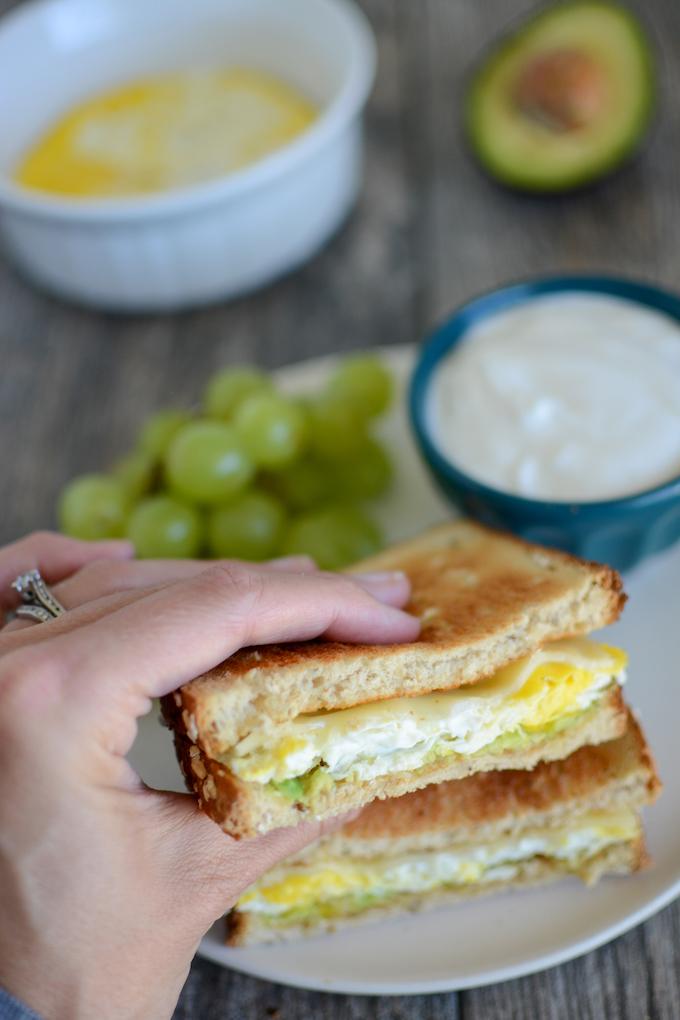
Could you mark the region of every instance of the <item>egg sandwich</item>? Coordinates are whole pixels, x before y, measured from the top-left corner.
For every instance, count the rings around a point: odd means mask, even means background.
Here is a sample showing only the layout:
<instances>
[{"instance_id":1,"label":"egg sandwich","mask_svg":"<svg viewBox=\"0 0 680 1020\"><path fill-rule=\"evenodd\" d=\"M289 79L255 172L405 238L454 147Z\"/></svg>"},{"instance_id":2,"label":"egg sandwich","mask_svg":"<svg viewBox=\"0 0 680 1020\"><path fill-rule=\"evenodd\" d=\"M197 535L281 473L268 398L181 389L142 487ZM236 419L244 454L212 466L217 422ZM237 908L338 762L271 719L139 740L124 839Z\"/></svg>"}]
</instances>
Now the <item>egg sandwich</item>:
<instances>
[{"instance_id":1,"label":"egg sandwich","mask_svg":"<svg viewBox=\"0 0 680 1020\"><path fill-rule=\"evenodd\" d=\"M625 874L641 868L646 859L639 809L657 796L660 785L643 736L631 716L626 735L612 742L580 749L563 761L539 764L533 771L482 772L461 780L432 785L399 798L370 803L353 822L265 874L243 894L228 919L228 943L235 945L277 941L334 930L355 923L446 904L481 894L553 881L571 875L593 884L603 874Z\"/></svg>"},{"instance_id":2,"label":"egg sandwich","mask_svg":"<svg viewBox=\"0 0 680 1020\"><path fill-rule=\"evenodd\" d=\"M176 750L187 781L205 811L233 837L248 837L310 817L322 818L435 783L493 769L532 769L538 762L564 758L582 745L600 743L621 736L626 724L620 689L627 664L624 653L583 636L617 619L624 600L619 576L612 570L490 530L472 522L459 521L432 530L355 567L358 571L404 570L413 584L409 610L423 622L419 639L407 645L371 646L319 641L246 649L163 700L164 717L174 732Z\"/></svg>"}]
</instances>

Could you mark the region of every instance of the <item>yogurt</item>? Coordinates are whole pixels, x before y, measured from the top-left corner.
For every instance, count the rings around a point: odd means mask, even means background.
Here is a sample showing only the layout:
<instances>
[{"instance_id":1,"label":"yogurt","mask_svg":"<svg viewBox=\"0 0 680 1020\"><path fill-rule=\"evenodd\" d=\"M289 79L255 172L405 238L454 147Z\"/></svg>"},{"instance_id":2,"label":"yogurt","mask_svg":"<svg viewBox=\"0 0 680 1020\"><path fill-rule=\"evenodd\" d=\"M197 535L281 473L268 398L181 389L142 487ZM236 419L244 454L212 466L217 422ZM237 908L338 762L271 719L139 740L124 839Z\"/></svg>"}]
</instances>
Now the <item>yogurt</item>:
<instances>
[{"instance_id":1,"label":"yogurt","mask_svg":"<svg viewBox=\"0 0 680 1020\"><path fill-rule=\"evenodd\" d=\"M534 299L482 321L441 361L431 383L427 409L430 436L442 455L466 474L497 489L530 498L560 501L596 501L626 496L656 486L680 474L680 326L674 319L625 299L576 291Z\"/></svg>"}]
</instances>

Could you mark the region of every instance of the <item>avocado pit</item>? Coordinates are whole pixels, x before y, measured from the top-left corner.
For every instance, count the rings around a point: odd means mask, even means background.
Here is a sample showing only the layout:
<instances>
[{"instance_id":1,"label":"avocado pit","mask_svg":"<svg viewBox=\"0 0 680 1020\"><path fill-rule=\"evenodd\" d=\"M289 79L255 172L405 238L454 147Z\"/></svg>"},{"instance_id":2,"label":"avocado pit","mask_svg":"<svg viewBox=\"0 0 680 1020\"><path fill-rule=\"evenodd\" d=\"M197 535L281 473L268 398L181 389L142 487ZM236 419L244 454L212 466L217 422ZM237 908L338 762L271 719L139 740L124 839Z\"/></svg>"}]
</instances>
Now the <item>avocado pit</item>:
<instances>
[{"instance_id":1,"label":"avocado pit","mask_svg":"<svg viewBox=\"0 0 680 1020\"><path fill-rule=\"evenodd\" d=\"M528 62L518 77L514 95L515 102L523 113L555 131L573 131L584 127L596 119L606 104L606 81L600 65L590 56L576 49L556 49L536 56Z\"/></svg>"}]
</instances>

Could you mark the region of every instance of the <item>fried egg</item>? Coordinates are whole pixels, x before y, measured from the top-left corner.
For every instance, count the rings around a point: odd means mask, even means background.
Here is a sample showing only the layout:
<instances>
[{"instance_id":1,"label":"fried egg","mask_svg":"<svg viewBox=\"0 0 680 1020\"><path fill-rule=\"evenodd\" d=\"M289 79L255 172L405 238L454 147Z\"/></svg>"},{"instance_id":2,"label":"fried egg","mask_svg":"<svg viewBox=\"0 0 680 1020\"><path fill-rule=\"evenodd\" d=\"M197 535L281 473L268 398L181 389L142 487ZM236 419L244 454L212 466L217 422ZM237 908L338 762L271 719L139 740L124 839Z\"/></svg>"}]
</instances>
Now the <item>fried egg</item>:
<instances>
[{"instance_id":1,"label":"fried egg","mask_svg":"<svg viewBox=\"0 0 680 1020\"><path fill-rule=\"evenodd\" d=\"M367 893L379 898L401 893L420 893L446 886L465 886L512 880L520 871L522 864L539 856L563 863L572 871L611 845L636 838L639 828L638 816L631 810L604 810L585 813L568 827L528 830L517 837L502 839L484 844L466 844L444 851L433 851L372 858L337 858L279 866L268 873L240 898L237 910L273 916L282 915L293 909L297 911L313 910L318 903Z\"/></svg>"},{"instance_id":2,"label":"fried egg","mask_svg":"<svg viewBox=\"0 0 680 1020\"><path fill-rule=\"evenodd\" d=\"M388 699L341 710L301 715L270 730L256 730L244 738L222 759L241 779L258 783L279 782L303 776L318 766L334 780L352 779L367 780L392 772L415 770L428 761L447 754L473 755L503 736L539 733L590 708L614 682L623 683L627 659L624 652L582 637L557 641L498 670L492 677L476 684L420 696Z\"/></svg>"}]
</instances>

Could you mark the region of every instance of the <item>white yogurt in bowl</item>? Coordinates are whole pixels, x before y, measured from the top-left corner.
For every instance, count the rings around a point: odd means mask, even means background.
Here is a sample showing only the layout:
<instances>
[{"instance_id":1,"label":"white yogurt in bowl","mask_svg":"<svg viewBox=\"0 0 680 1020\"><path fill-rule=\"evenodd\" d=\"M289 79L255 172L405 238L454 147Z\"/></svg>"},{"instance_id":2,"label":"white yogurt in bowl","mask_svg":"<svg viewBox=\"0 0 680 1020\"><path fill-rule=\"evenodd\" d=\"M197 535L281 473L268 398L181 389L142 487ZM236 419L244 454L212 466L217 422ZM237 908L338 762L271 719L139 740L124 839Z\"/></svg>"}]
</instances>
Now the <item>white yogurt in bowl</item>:
<instances>
[{"instance_id":1,"label":"white yogurt in bowl","mask_svg":"<svg viewBox=\"0 0 680 1020\"><path fill-rule=\"evenodd\" d=\"M609 295L572 291L532 299L490 316L471 328L439 363L430 383L426 415L430 440L446 460L473 479L499 490L531 499L570 502L602 501L633 495L680 476L680 323L638 303Z\"/></svg>"}]
</instances>

